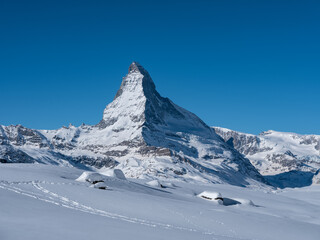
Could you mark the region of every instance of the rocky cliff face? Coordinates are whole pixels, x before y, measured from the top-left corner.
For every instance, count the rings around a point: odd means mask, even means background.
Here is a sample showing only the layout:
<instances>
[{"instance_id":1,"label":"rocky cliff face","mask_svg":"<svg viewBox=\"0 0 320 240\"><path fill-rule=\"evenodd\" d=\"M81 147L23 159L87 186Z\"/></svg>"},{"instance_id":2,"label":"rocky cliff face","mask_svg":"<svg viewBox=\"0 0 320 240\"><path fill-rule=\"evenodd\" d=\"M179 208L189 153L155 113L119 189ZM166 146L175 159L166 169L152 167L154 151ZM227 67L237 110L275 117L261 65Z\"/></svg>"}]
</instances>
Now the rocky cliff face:
<instances>
[{"instance_id":1,"label":"rocky cliff face","mask_svg":"<svg viewBox=\"0 0 320 240\"><path fill-rule=\"evenodd\" d=\"M117 167L123 170L127 177L142 178L177 178L181 180L196 181L207 181L219 183L228 183L236 185L247 185L251 183L265 182L263 178L247 159L242 156L238 151L228 144L200 119L192 113L176 105L168 99L160 96L148 72L139 63L133 62L130 66L127 76L123 78L121 85L113 101L105 108L102 120L95 126L83 125L76 127L71 125L57 130L33 130L18 126L0 126L0 158L2 162L32 162L74 165L78 163L89 165L99 168Z\"/></svg>"}]
</instances>

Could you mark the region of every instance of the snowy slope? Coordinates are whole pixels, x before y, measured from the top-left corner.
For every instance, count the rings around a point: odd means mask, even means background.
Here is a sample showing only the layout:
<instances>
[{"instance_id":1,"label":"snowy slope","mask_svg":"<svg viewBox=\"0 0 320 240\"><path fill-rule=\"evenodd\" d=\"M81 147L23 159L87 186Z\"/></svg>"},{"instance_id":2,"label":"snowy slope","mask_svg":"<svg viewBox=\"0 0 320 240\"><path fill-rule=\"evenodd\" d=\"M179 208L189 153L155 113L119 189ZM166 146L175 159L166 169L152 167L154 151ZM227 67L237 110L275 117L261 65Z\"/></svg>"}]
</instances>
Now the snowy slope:
<instances>
[{"instance_id":1,"label":"snowy slope","mask_svg":"<svg viewBox=\"0 0 320 240\"><path fill-rule=\"evenodd\" d=\"M2 164L0 170L0 238L4 240L31 239L36 240L45 239L49 240L68 239L72 240L101 239L210 239L223 240L251 239L260 240L289 240L302 239L315 240L319 238L320 232L320 185L304 188L275 191L266 188L258 189L251 189L222 184L193 184L167 180L160 183L167 188L151 187L145 181L133 179L123 180L117 178L105 177L108 190L93 189L91 183L75 181L83 172L76 168L37 164ZM217 193L224 198L224 205L198 196L202 192L209 193Z\"/></svg>"},{"instance_id":2,"label":"snowy slope","mask_svg":"<svg viewBox=\"0 0 320 240\"><path fill-rule=\"evenodd\" d=\"M155 85L147 71L137 63L133 62L129 68L128 74L124 77L120 87L113 101L105 108L102 120L95 126L83 125L76 127L71 125L57 130L38 130L28 129L21 126L0 126L0 158L2 162L33 162L63 165L85 165L103 169L116 167L123 170L127 177L155 179L175 178L185 181L227 183L242 186L253 184L258 185L266 181L252 165L249 160L243 157L239 152L229 145L199 118L192 113L176 105L167 98L163 98L156 90Z\"/></svg>"}]
</instances>

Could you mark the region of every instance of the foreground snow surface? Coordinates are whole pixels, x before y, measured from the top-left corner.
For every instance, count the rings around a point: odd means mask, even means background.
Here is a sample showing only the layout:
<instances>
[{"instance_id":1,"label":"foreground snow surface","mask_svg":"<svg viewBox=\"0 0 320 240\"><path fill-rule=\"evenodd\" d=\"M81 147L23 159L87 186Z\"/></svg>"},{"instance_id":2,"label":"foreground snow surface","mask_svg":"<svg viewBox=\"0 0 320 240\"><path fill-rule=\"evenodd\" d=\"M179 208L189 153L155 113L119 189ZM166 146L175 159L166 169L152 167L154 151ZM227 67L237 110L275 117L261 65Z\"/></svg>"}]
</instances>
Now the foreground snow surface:
<instances>
[{"instance_id":1,"label":"foreground snow surface","mask_svg":"<svg viewBox=\"0 0 320 240\"><path fill-rule=\"evenodd\" d=\"M296 189L286 189L279 191L268 189L251 189L219 184L203 185L194 185L187 183L161 181L162 187L155 187L148 185L143 181L130 179L124 180L112 177L105 177L105 183L108 187L106 191L90 187L91 183L75 181L84 171L74 168L44 165L22 164L0 164L0 240L39 239L150 239L288 239L319 239L320 233L320 185ZM204 191L219 192L228 204L221 205L196 196Z\"/></svg>"}]
</instances>

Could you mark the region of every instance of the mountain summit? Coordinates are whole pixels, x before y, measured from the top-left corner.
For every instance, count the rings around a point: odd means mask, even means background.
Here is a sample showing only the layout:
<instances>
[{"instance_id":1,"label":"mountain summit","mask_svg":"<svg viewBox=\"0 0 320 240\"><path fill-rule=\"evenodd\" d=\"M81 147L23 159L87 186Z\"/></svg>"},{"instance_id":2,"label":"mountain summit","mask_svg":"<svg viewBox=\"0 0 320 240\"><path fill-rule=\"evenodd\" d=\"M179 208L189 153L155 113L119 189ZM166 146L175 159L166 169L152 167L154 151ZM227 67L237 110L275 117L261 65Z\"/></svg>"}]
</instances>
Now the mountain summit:
<instances>
[{"instance_id":1,"label":"mountain summit","mask_svg":"<svg viewBox=\"0 0 320 240\"><path fill-rule=\"evenodd\" d=\"M123 79L120 87L113 101L107 105L104 111L102 120L96 126L82 125L78 127L70 126L55 130L33 130L17 126L1 127L0 131L2 142L0 154L0 158L8 162L34 162L68 164L80 163L97 167L111 168L115 167L123 170L127 177L142 178L173 178L191 181L202 181L220 183L228 183L236 185L247 185L254 182L264 182L263 178L252 165L249 160L243 157L240 153L227 143L199 118L194 114L178 106L168 99L161 96L156 90L155 85L148 72L137 62L133 62L130 66L127 74Z\"/></svg>"},{"instance_id":2,"label":"mountain summit","mask_svg":"<svg viewBox=\"0 0 320 240\"><path fill-rule=\"evenodd\" d=\"M213 131L206 124L193 114L176 105L167 98L162 98L157 91L154 83L149 74L140 64L133 62L130 66L127 76L123 78L120 88L115 97L113 102L108 105L104 111L103 118L99 125L100 127L104 128L112 125L114 130L116 128L125 130L134 127L137 129L141 128L159 132L159 130L163 131L163 128L169 129L173 129L184 132L197 132L197 134L212 135ZM125 123L126 127L122 125Z\"/></svg>"},{"instance_id":3,"label":"mountain summit","mask_svg":"<svg viewBox=\"0 0 320 240\"><path fill-rule=\"evenodd\" d=\"M145 95L146 93L148 96L148 90L150 94L155 92L155 86L149 74L139 63L135 62L133 62L129 67L128 73L126 77L124 77L121 85L115 97L115 99L120 96L125 91L131 91L129 92L136 91L143 91Z\"/></svg>"}]
</instances>

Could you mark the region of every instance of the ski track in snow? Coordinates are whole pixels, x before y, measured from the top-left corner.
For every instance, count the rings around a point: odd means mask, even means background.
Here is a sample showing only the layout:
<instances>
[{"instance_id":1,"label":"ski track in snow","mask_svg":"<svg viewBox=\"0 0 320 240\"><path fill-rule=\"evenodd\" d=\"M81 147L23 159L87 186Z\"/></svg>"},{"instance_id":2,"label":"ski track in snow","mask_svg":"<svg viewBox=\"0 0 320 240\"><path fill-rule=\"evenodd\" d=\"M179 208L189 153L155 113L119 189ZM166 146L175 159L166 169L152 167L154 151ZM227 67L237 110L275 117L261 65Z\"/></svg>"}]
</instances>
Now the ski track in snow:
<instances>
[{"instance_id":1,"label":"ski track in snow","mask_svg":"<svg viewBox=\"0 0 320 240\"><path fill-rule=\"evenodd\" d=\"M91 207L72 200L66 197L60 195L56 193L52 192L40 185L40 184L44 184L73 185L77 185L73 183L57 183L42 181L26 181L16 182L0 181L0 188L6 190L14 192L18 194L22 195L59 206L83 212L113 219L120 220L136 224L144 225L150 227L158 227L168 229L200 233L204 235L211 235L213 239L229 239L254 240L252 239L244 238L225 235L217 234L211 231L201 231L196 229L179 226L157 222L136 218L126 216L114 213L109 212ZM21 185L24 184L28 184L32 185L35 189L39 190L42 194L21 189L12 185ZM199 227L188 219L184 217L185 220L195 226L195 227ZM181 215L181 214L182 213L175 213ZM233 232L232 230L229 231Z\"/></svg>"}]
</instances>

